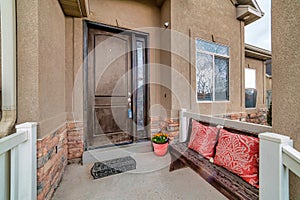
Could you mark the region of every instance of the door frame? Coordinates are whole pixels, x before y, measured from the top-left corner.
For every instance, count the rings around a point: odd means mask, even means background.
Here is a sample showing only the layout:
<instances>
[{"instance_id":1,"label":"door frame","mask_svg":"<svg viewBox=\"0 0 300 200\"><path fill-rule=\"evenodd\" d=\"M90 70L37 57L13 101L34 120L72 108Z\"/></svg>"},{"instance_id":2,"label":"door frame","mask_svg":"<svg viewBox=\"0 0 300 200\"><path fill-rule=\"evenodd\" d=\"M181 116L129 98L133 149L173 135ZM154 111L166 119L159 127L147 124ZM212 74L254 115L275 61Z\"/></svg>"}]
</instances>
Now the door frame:
<instances>
[{"instance_id":1,"label":"door frame","mask_svg":"<svg viewBox=\"0 0 300 200\"><path fill-rule=\"evenodd\" d=\"M147 139L150 139L150 119L149 115L150 103L150 73L149 60L150 56L149 45L149 33L113 26L97 22L87 20L83 20L83 122L84 150L90 150L88 146L92 146L89 143L89 136L88 131L90 131L88 126L90 118L89 112L93 111L88 104L88 59L88 32L89 28L92 28L100 30L118 34L119 33L125 33L131 36L131 69L133 69L136 64L135 58L136 54L136 50L133 38L137 36L145 40L145 77L146 81L145 90L146 100L145 107L146 109L144 118L147 137ZM132 143L139 142L136 140L137 132L137 126L133 124L133 139ZM134 118L135 116L136 104L137 103L133 102L135 106L133 108ZM132 78L132 82L131 87L133 87L135 81L131 73ZM116 146L114 145L105 146L97 147L95 148L99 148L111 146ZM129 143L125 143L123 144L115 144L118 145L124 145ZM131 70L132 74L134 70Z\"/></svg>"}]
</instances>

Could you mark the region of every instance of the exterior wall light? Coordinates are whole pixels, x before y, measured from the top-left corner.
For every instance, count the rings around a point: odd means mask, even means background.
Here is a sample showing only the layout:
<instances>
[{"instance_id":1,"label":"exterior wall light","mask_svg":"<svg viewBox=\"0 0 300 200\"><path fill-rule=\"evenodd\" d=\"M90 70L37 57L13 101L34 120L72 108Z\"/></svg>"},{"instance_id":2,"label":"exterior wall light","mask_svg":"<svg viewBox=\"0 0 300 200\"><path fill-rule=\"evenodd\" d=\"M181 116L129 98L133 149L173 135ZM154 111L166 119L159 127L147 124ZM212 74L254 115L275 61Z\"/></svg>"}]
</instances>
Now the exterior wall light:
<instances>
[{"instance_id":1,"label":"exterior wall light","mask_svg":"<svg viewBox=\"0 0 300 200\"><path fill-rule=\"evenodd\" d=\"M168 28L169 26L169 22L165 22L164 25L165 28Z\"/></svg>"}]
</instances>

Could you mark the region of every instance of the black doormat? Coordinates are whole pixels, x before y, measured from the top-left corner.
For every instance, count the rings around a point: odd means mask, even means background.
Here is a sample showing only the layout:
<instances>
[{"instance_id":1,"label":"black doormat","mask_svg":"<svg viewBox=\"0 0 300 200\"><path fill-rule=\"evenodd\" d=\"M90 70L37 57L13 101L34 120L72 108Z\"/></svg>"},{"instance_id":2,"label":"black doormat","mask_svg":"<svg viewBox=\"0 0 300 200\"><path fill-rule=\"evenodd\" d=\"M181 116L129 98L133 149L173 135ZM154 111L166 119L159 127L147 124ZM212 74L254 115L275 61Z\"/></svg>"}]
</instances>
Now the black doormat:
<instances>
[{"instance_id":1,"label":"black doormat","mask_svg":"<svg viewBox=\"0 0 300 200\"><path fill-rule=\"evenodd\" d=\"M136 169L136 162L132 157L128 156L126 157L124 157L95 163L91 169L91 175L92 175L94 179L96 179L112 175L117 174Z\"/></svg>"}]
</instances>

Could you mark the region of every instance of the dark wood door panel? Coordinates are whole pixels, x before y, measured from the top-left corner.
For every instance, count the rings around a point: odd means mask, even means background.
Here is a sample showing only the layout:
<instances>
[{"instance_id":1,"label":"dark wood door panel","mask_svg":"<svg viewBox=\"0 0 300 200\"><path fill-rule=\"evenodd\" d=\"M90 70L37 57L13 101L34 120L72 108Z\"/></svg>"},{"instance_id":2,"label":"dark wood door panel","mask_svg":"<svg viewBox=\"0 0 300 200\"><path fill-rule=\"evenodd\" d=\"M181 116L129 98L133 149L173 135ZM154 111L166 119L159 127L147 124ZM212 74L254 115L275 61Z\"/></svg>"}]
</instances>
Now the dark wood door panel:
<instances>
[{"instance_id":1,"label":"dark wood door panel","mask_svg":"<svg viewBox=\"0 0 300 200\"><path fill-rule=\"evenodd\" d=\"M111 133L118 132L129 132L127 123L123 123L127 121L127 117L126 113L127 109L126 107L112 107L108 106L110 107L96 107L95 110L95 117L96 117L95 121L99 123L95 123L95 135Z\"/></svg>"},{"instance_id":2,"label":"dark wood door panel","mask_svg":"<svg viewBox=\"0 0 300 200\"><path fill-rule=\"evenodd\" d=\"M130 35L109 33L109 32L104 31L91 28L89 30L88 48L90 53L88 61L88 101L89 113L88 124L89 146L104 146L112 144L118 144L132 142L132 120L128 118L127 114L128 110L128 94L131 90L131 77L130 73L126 73L131 70L130 53L130 46L131 40Z\"/></svg>"},{"instance_id":3,"label":"dark wood door panel","mask_svg":"<svg viewBox=\"0 0 300 200\"><path fill-rule=\"evenodd\" d=\"M122 30L122 29L92 22L85 21L85 38L84 49L85 63L84 67L85 99L85 114L87 122L86 132L87 136L87 147L90 149L110 145L128 143L142 139L148 138L148 129L149 87L145 85L149 77L149 68L147 67L149 52L147 49L148 34L132 31Z\"/></svg>"},{"instance_id":4,"label":"dark wood door panel","mask_svg":"<svg viewBox=\"0 0 300 200\"><path fill-rule=\"evenodd\" d=\"M119 144L124 144L131 143L132 141L132 135L128 133L108 133L110 134L102 135L98 135L93 138L94 142L93 141L93 145L90 146L89 149L93 149L95 148L109 146Z\"/></svg>"},{"instance_id":5,"label":"dark wood door panel","mask_svg":"<svg viewBox=\"0 0 300 200\"><path fill-rule=\"evenodd\" d=\"M130 41L125 39L118 36L112 36L104 34L97 34L95 37L95 96L126 96L128 88L127 76L126 72L128 71L128 60L129 47L128 43Z\"/></svg>"},{"instance_id":6,"label":"dark wood door panel","mask_svg":"<svg viewBox=\"0 0 300 200\"><path fill-rule=\"evenodd\" d=\"M128 101L128 97L95 97L95 106L107 106L116 105L123 106L127 106L128 102L126 101Z\"/></svg>"}]
</instances>

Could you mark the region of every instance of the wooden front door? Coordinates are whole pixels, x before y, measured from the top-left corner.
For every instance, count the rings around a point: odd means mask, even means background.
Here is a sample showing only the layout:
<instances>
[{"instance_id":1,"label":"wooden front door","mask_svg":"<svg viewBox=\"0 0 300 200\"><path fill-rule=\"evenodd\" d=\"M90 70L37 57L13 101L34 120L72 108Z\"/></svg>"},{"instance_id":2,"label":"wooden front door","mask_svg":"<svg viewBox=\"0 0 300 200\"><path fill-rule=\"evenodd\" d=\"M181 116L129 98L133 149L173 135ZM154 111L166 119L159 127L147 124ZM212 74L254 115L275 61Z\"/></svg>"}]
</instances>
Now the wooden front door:
<instances>
[{"instance_id":1,"label":"wooden front door","mask_svg":"<svg viewBox=\"0 0 300 200\"><path fill-rule=\"evenodd\" d=\"M87 66L85 80L87 84L86 90L87 120L87 143L88 149L113 145L126 144L134 142L142 128L136 125L137 120L146 122L145 117L146 112L142 113L142 117L138 116L136 111L137 101L142 106L135 96L140 95L143 91L145 96L147 96L146 91L142 90L136 93L134 88L138 81L135 77L138 76L136 71L137 67L137 59L133 56L136 56L133 41L136 37L130 32L120 32L111 28L106 28L94 26L88 27L87 34ZM139 74L140 79L145 78L143 74ZM146 67L143 63L140 68ZM147 132L145 128L143 134ZM147 106L143 109L147 110ZM141 87L146 89L146 86Z\"/></svg>"}]
</instances>

